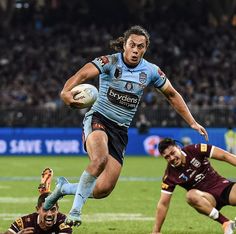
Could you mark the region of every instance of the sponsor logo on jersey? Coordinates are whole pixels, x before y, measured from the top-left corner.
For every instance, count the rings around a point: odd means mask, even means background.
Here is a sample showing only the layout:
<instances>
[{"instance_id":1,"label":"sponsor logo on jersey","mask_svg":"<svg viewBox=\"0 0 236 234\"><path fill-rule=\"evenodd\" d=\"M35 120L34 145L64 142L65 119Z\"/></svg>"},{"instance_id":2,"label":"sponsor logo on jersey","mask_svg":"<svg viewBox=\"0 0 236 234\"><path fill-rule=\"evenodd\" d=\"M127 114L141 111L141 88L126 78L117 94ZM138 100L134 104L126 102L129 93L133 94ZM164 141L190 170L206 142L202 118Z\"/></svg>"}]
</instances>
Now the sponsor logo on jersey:
<instances>
[{"instance_id":1,"label":"sponsor logo on jersey","mask_svg":"<svg viewBox=\"0 0 236 234\"><path fill-rule=\"evenodd\" d=\"M147 79L147 74L145 72L141 72L139 75L139 80L142 84L146 83Z\"/></svg>"},{"instance_id":2,"label":"sponsor logo on jersey","mask_svg":"<svg viewBox=\"0 0 236 234\"><path fill-rule=\"evenodd\" d=\"M24 226L22 218L18 218L16 221L16 223L19 229L20 230L24 229Z\"/></svg>"},{"instance_id":3,"label":"sponsor logo on jersey","mask_svg":"<svg viewBox=\"0 0 236 234\"><path fill-rule=\"evenodd\" d=\"M179 177L179 178L184 180L187 181L188 179L188 178L183 172Z\"/></svg>"},{"instance_id":4,"label":"sponsor logo on jersey","mask_svg":"<svg viewBox=\"0 0 236 234\"><path fill-rule=\"evenodd\" d=\"M122 71L121 67L116 67L115 74L114 72L114 77L117 79L121 78L122 72Z\"/></svg>"},{"instance_id":5,"label":"sponsor logo on jersey","mask_svg":"<svg viewBox=\"0 0 236 234\"><path fill-rule=\"evenodd\" d=\"M142 89L144 89L148 86L145 84L139 84L139 87Z\"/></svg>"},{"instance_id":6,"label":"sponsor logo on jersey","mask_svg":"<svg viewBox=\"0 0 236 234\"><path fill-rule=\"evenodd\" d=\"M189 175L190 173L189 178L192 178L196 172L196 170L188 169L186 171Z\"/></svg>"},{"instance_id":7,"label":"sponsor logo on jersey","mask_svg":"<svg viewBox=\"0 0 236 234\"><path fill-rule=\"evenodd\" d=\"M132 82L127 82L125 86L125 89L129 91L132 90L133 90L133 86Z\"/></svg>"},{"instance_id":8,"label":"sponsor logo on jersey","mask_svg":"<svg viewBox=\"0 0 236 234\"><path fill-rule=\"evenodd\" d=\"M107 56L102 56L96 59L98 60L98 61L102 67L109 62L109 60Z\"/></svg>"},{"instance_id":9,"label":"sponsor logo on jersey","mask_svg":"<svg viewBox=\"0 0 236 234\"><path fill-rule=\"evenodd\" d=\"M59 226L60 231L61 230L65 229L70 228L70 226L65 224L66 223L61 223Z\"/></svg>"},{"instance_id":10,"label":"sponsor logo on jersey","mask_svg":"<svg viewBox=\"0 0 236 234\"><path fill-rule=\"evenodd\" d=\"M200 144L200 151L203 152L207 152L207 144Z\"/></svg>"},{"instance_id":11,"label":"sponsor logo on jersey","mask_svg":"<svg viewBox=\"0 0 236 234\"><path fill-rule=\"evenodd\" d=\"M166 77L165 73L159 68L158 67L158 72L159 76L163 79Z\"/></svg>"},{"instance_id":12,"label":"sponsor logo on jersey","mask_svg":"<svg viewBox=\"0 0 236 234\"><path fill-rule=\"evenodd\" d=\"M110 87L107 94L108 100L116 105L129 109L135 109L133 108L137 107L139 100L138 96L130 93L124 92L119 91L114 89Z\"/></svg>"},{"instance_id":13,"label":"sponsor logo on jersey","mask_svg":"<svg viewBox=\"0 0 236 234\"><path fill-rule=\"evenodd\" d=\"M168 189L169 185L164 183L165 182L162 182L161 187L163 189Z\"/></svg>"},{"instance_id":14,"label":"sponsor logo on jersey","mask_svg":"<svg viewBox=\"0 0 236 234\"><path fill-rule=\"evenodd\" d=\"M98 129L105 130L105 129L104 125L103 125L99 123L92 123L92 130L97 130Z\"/></svg>"},{"instance_id":15,"label":"sponsor logo on jersey","mask_svg":"<svg viewBox=\"0 0 236 234\"><path fill-rule=\"evenodd\" d=\"M202 181L205 177L206 176L202 173L197 175L196 175L194 180L198 183L198 182Z\"/></svg>"},{"instance_id":16,"label":"sponsor logo on jersey","mask_svg":"<svg viewBox=\"0 0 236 234\"><path fill-rule=\"evenodd\" d=\"M195 168L199 168L201 165L201 163L195 158L193 158L190 162Z\"/></svg>"}]
</instances>

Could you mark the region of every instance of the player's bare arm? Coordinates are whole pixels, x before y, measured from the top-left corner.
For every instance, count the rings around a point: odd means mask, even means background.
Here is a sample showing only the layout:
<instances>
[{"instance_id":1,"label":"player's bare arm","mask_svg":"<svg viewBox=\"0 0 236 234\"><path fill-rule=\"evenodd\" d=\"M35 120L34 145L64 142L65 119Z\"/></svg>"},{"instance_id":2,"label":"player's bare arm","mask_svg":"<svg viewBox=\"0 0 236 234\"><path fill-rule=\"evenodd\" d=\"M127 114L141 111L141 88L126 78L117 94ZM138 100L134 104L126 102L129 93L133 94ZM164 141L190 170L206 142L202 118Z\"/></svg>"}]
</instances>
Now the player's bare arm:
<instances>
[{"instance_id":1,"label":"player's bare arm","mask_svg":"<svg viewBox=\"0 0 236 234\"><path fill-rule=\"evenodd\" d=\"M202 126L198 123L196 121L189 110L189 109L186 104L182 97L177 91L171 84L168 80L168 85L166 85L164 89L161 90L164 95L167 99L168 101L171 105L181 116L189 125L189 126L197 131L202 135L204 136L207 141L208 141L208 134L204 127Z\"/></svg>"},{"instance_id":2,"label":"player's bare arm","mask_svg":"<svg viewBox=\"0 0 236 234\"><path fill-rule=\"evenodd\" d=\"M211 157L212 158L222 161L224 161L230 163L232 165L236 166L236 155L229 153L229 152L217 147L214 147L213 150Z\"/></svg>"},{"instance_id":3,"label":"player's bare arm","mask_svg":"<svg viewBox=\"0 0 236 234\"><path fill-rule=\"evenodd\" d=\"M156 218L152 233L153 234L160 234L161 232L161 228L164 222L168 211L171 198L172 197L171 194L166 193L162 192L159 200L157 205L156 214Z\"/></svg>"},{"instance_id":4,"label":"player's bare arm","mask_svg":"<svg viewBox=\"0 0 236 234\"><path fill-rule=\"evenodd\" d=\"M74 100L73 96L77 93L75 93L70 92L70 91L73 87L79 84L84 83L89 80L96 78L99 74L99 71L97 67L91 63L87 63L87 64L83 66L80 70L67 80L61 92L60 96L66 105L68 105L75 104L73 105L79 104L79 101Z\"/></svg>"}]
</instances>

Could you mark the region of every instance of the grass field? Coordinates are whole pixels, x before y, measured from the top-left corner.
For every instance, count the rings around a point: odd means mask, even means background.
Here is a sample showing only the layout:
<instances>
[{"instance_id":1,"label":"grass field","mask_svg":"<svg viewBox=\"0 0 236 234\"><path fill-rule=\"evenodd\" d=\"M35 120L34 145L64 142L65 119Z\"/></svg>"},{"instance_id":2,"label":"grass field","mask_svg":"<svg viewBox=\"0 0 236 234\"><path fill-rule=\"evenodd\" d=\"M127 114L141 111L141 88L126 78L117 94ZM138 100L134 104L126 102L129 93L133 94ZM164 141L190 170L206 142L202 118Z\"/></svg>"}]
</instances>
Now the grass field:
<instances>
[{"instance_id":1,"label":"grass field","mask_svg":"<svg viewBox=\"0 0 236 234\"><path fill-rule=\"evenodd\" d=\"M160 192L160 187L161 179L166 163L162 158L142 157L126 157L125 164L120 179L113 193L107 198L100 200L89 199L83 209L83 223L81 227L75 228L73 233L90 234L105 234L109 233L114 234L147 234L151 232L154 221L155 208ZM37 187L40 180L40 172L46 167L51 167L54 171L54 182L56 177L63 175L67 177L72 182L77 182L76 178L80 175L88 161L87 157L0 157L0 229L0 233L4 232L15 218L24 214L34 212L38 194ZM178 187L174 193L168 215L162 230L162 234L218 234L222 233L220 225L208 218L199 214L185 203L185 191ZM219 172L229 178L235 178L235 168L225 163L214 161L212 159L212 163ZM61 212L66 213L69 211L73 200L73 196L66 196L59 203ZM225 207L221 212L233 219L236 213L236 209L232 207ZM52 188L54 188L53 182Z\"/></svg>"}]
</instances>

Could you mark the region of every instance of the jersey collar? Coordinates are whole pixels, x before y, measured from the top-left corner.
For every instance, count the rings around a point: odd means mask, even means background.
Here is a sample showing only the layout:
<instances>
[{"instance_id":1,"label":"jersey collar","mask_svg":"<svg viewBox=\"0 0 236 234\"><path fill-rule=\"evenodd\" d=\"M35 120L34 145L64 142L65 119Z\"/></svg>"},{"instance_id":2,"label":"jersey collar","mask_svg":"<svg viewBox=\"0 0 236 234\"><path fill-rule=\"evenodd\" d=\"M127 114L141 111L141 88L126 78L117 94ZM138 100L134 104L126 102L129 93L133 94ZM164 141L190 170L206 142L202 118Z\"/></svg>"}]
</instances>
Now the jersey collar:
<instances>
[{"instance_id":1,"label":"jersey collar","mask_svg":"<svg viewBox=\"0 0 236 234\"><path fill-rule=\"evenodd\" d=\"M134 69L138 67L141 63L143 58L141 58L140 62L135 66L131 66L127 64L124 60L123 53L121 53L121 58L124 65L129 69Z\"/></svg>"}]
</instances>

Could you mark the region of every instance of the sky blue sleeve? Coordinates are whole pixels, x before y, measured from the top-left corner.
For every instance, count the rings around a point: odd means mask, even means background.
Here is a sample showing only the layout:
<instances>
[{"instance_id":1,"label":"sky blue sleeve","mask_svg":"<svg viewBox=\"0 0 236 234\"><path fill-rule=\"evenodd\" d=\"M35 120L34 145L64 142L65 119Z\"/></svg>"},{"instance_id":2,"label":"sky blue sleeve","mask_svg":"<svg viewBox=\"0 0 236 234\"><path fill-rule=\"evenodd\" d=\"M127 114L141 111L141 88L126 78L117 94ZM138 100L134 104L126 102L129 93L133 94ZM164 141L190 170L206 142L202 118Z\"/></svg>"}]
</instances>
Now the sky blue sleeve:
<instances>
[{"instance_id":1,"label":"sky blue sleeve","mask_svg":"<svg viewBox=\"0 0 236 234\"><path fill-rule=\"evenodd\" d=\"M152 64L152 78L154 86L154 87L159 89L163 87L162 86L166 83L167 78L165 74L159 67L154 64Z\"/></svg>"},{"instance_id":2,"label":"sky blue sleeve","mask_svg":"<svg viewBox=\"0 0 236 234\"><path fill-rule=\"evenodd\" d=\"M92 62L98 69L100 72L100 74L105 73L110 70L112 59L113 58L109 55L105 55L107 56L103 56L95 58Z\"/></svg>"}]
</instances>

